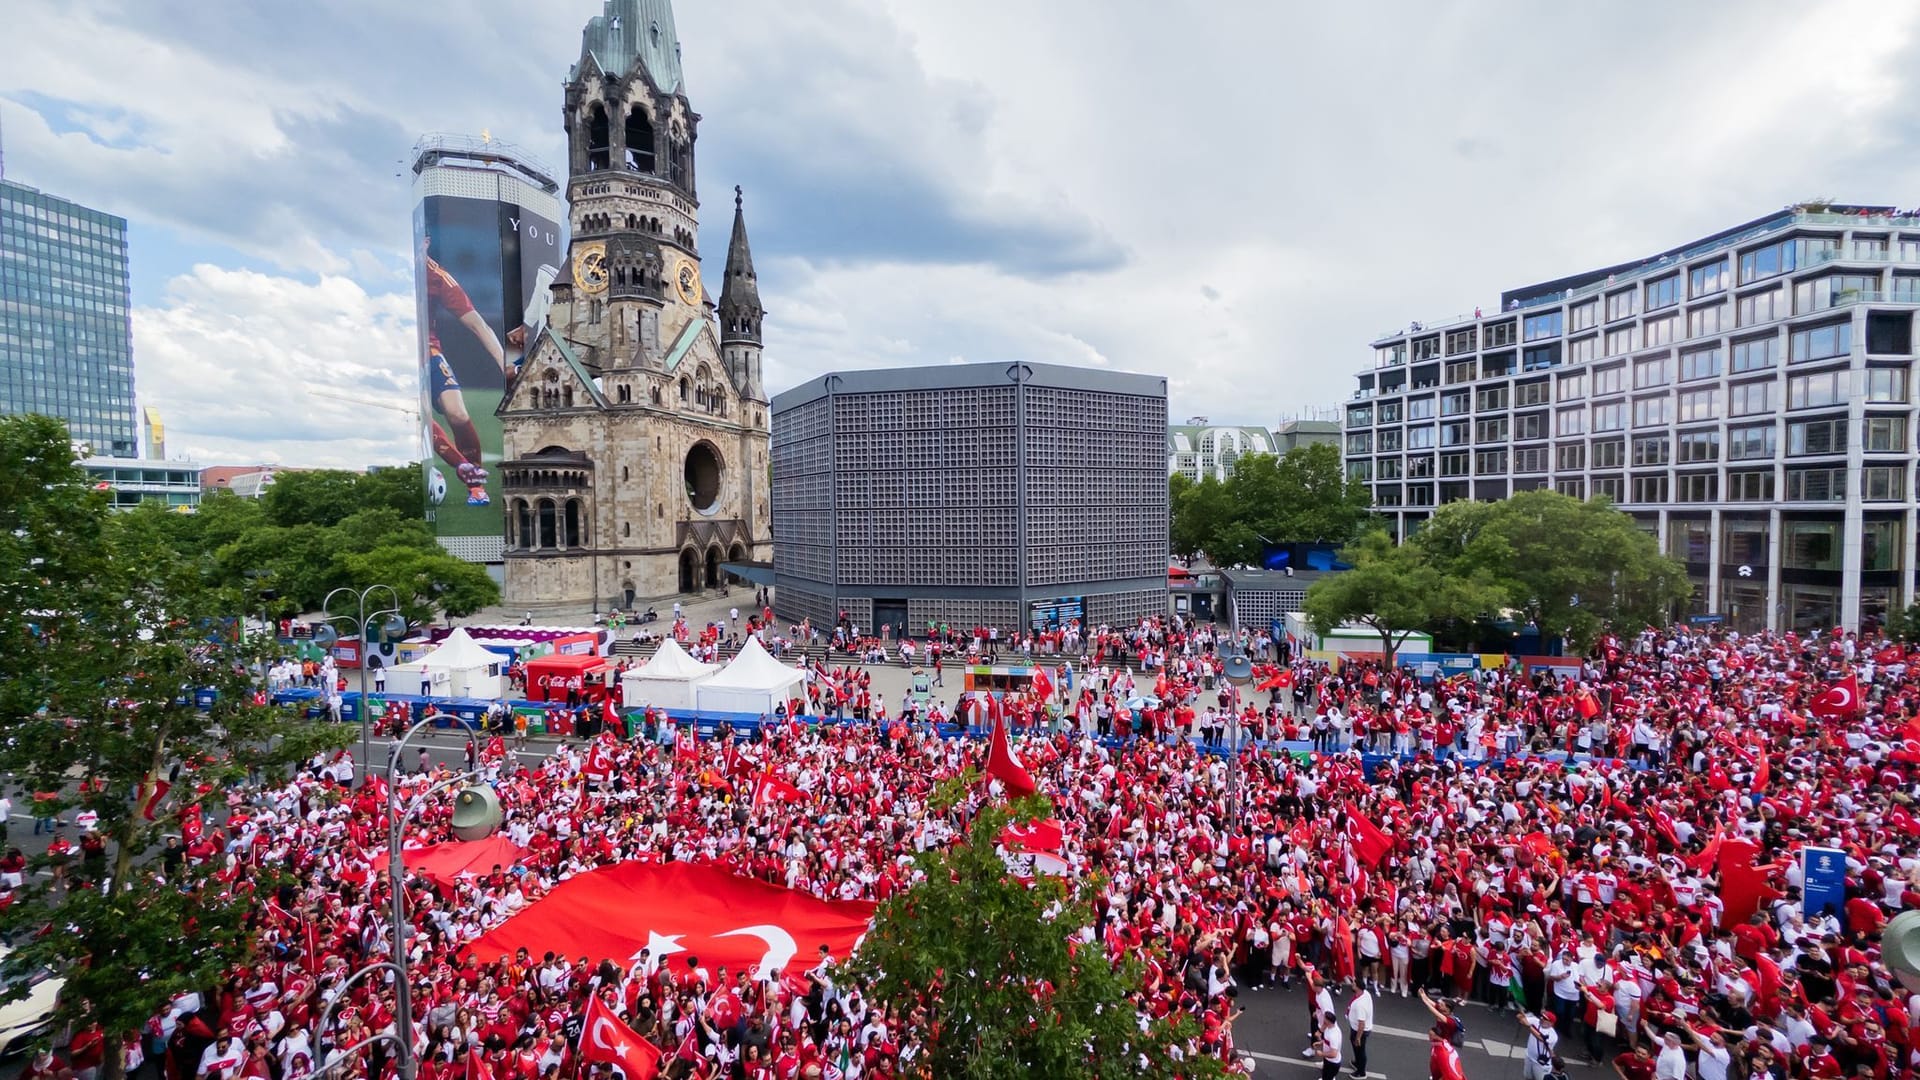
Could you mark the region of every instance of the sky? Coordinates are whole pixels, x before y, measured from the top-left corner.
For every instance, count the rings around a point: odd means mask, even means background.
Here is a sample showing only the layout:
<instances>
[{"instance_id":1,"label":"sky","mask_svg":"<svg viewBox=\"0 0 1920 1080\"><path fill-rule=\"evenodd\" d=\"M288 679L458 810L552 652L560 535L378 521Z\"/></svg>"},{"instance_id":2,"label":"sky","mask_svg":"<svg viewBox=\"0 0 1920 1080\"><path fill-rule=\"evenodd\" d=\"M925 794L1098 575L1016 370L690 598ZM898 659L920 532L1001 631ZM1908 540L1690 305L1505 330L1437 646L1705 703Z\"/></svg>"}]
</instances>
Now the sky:
<instances>
[{"instance_id":1,"label":"sky","mask_svg":"<svg viewBox=\"0 0 1920 1080\"><path fill-rule=\"evenodd\" d=\"M1920 5L1757 0L1731 5L1632 0L1596 5L1422 0L1306 5L1256 0L968 0L675 0L688 95L702 119L698 146L706 278L719 280L732 185L741 184L765 307L765 382L773 393L833 369L1027 359L1167 376L1172 417L1264 426L1345 400L1381 332L1497 304L1500 291L1654 253L1808 198L1911 207L1920 201ZM561 85L599 0L332 0L304 5L215 0L6 0L11 49L0 73L7 177L129 218L131 231L137 395L166 419L169 454L206 462L352 467L415 460L420 441L409 416L323 396L404 397L416 380L408 151L423 132L488 133L562 164Z\"/></svg>"}]
</instances>

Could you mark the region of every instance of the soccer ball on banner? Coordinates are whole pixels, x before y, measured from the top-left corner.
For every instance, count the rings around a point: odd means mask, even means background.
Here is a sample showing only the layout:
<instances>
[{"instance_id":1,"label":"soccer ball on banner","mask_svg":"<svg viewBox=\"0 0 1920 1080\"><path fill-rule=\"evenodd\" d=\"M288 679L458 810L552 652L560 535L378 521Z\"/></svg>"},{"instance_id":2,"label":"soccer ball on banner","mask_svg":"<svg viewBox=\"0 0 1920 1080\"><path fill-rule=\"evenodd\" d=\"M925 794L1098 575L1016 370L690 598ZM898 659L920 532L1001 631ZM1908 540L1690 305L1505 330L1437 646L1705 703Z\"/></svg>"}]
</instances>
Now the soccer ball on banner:
<instances>
[{"instance_id":1,"label":"soccer ball on banner","mask_svg":"<svg viewBox=\"0 0 1920 1080\"><path fill-rule=\"evenodd\" d=\"M443 473L437 467L429 469L427 480L428 488L428 500L430 505L435 506L441 505L447 495L448 485Z\"/></svg>"}]
</instances>

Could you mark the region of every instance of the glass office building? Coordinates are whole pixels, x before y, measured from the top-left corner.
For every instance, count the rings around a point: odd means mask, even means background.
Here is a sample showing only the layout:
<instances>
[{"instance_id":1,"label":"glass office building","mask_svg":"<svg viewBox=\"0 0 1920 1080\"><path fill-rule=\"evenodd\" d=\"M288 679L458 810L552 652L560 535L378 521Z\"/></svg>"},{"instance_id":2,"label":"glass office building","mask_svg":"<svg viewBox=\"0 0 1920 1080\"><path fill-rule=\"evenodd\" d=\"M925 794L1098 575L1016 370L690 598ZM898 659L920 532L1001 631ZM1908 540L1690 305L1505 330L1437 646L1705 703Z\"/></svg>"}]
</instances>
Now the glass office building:
<instances>
[{"instance_id":1,"label":"glass office building","mask_svg":"<svg viewBox=\"0 0 1920 1080\"><path fill-rule=\"evenodd\" d=\"M66 420L72 439L89 445L94 455L132 458L139 452L131 351L129 279L125 220L10 181L0 180L0 412L46 414Z\"/></svg>"},{"instance_id":2,"label":"glass office building","mask_svg":"<svg viewBox=\"0 0 1920 1080\"><path fill-rule=\"evenodd\" d=\"M1920 215L1881 206L1819 206L1786 209L1657 255L1505 293L1498 310L1408 326L1380 336L1343 420L1347 474L1370 485L1375 509L1405 535L1450 500L1494 500L1537 487L1614 502L1686 566L1694 587L1689 617L1742 630L1874 626L1916 598L1916 519L1915 312L1920 309Z\"/></svg>"}]
</instances>

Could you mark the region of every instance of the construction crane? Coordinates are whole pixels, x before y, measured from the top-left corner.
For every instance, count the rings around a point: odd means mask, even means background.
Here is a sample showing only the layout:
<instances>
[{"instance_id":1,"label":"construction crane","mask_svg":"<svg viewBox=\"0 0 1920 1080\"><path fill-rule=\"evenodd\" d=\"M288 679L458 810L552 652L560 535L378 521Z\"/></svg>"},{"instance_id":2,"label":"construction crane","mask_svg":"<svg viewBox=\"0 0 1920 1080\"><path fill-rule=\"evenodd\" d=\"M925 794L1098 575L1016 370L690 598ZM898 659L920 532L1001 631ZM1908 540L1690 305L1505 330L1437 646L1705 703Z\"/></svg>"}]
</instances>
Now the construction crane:
<instances>
[{"instance_id":1,"label":"construction crane","mask_svg":"<svg viewBox=\"0 0 1920 1080\"><path fill-rule=\"evenodd\" d=\"M421 414L418 408L395 404L389 401L382 401L375 399L339 393L310 387L307 392L312 395L394 412L418 419Z\"/></svg>"}]
</instances>

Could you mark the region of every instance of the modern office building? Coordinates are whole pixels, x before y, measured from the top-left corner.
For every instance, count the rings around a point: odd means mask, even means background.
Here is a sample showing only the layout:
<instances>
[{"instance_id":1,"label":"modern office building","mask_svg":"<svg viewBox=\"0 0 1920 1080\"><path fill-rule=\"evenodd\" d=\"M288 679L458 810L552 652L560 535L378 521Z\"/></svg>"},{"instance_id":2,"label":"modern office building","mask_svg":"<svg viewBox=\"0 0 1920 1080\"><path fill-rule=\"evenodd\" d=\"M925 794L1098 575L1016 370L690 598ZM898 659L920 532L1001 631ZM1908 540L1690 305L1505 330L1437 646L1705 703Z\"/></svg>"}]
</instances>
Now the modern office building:
<instances>
[{"instance_id":1,"label":"modern office building","mask_svg":"<svg viewBox=\"0 0 1920 1080\"><path fill-rule=\"evenodd\" d=\"M136 414L131 346L126 220L0 178L0 414L40 413L65 420L72 439L88 446L95 455L133 458L139 454L139 426Z\"/></svg>"},{"instance_id":2,"label":"modern office building","mask_svg":"<svg viewBox=\"0 0 1920 1080\"><path fill-rule=\"evenodd\" d=\"M1915 582L1914 312L1920 305L1920 216L1883 207L1821 206L1792 207L1646 259L1507 292L1497 311L1384 333L1344 415L1346 468L1373 487L1375 507L1405 534L1449 500L1496 499L1537 487L1614 500L1688 568L1695 590L1690 613L1744 630L1861 626L1913 601Z\"/></svg>"},{"instance_id":3,"label":"modern office building","mask_svg":"<svg viewBox=\"0 0 1920 1080\"><path fill-rule=\"evenodd\" d=\"M1240 457L1250 454L1276 454L1272 434L1258 427L1212 426L1206 417L1193 417L1184 425L1170 425L1167 430L1168 475L1181 474L1196 482L1209 475L1224 482L1231 474L1233 465Z\"/></svg>"},{"instance_id":4,"label":"modern office building","mask_svg":"<svg viewBox=\"0 0 1920 1080\"><path fill-rule=\"evenodd\" d=\"M129 509L147 502L156 502L186 514L198 508L202 491L200 466L192 462L109 457L92 457L81 460L80 464L98 489L112 491L112 504L115 509Z\"/></svg>"},{"instance_id":5,"label":"modern office building","mask_svg":"<svg viewBox=\"0 0 1920 1080\"><path fill-rule=\"evenodd\" d=\"M965 626L1041 626L1078 619L1095 626L1164 614L1168 603L1168 488L1160 457L1167 428L1166 381L1160 377L1040 364L1012 363L841 372L816 378L773 398L772 477L776 613L827 628L843 613L857 627L920 631L932 620Z\"/></svg>"}]
</instances>

